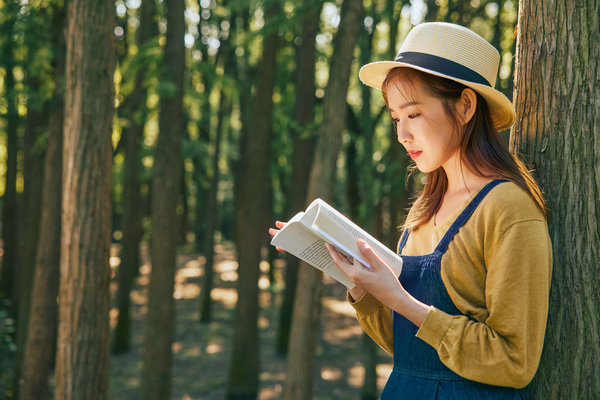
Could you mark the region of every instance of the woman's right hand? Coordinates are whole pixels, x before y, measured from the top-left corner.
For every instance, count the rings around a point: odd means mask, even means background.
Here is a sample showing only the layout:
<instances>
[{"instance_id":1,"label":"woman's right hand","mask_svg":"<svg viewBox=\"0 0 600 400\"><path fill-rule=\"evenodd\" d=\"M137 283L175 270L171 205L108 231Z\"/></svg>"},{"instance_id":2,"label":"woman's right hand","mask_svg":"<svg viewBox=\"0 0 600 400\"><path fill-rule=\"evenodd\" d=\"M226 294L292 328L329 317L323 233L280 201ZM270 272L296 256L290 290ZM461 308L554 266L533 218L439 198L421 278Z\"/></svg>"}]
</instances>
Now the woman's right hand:
<instances>
[{"instance_id":1,"label":"woman's right hand","mask_svg":"<svg viewBox=\"0 0 600 400\"><path fill-rule=\"evenodd\" d=\"M276 221L275 224L278 229L273 228L269 228L269 230L268 231L271 236L275 236L279 231L281 229L286 225L286 222ZM279 251L282 252L284 252L284 250L279 248L275 248Z\"/></svg>"}]
</instances>

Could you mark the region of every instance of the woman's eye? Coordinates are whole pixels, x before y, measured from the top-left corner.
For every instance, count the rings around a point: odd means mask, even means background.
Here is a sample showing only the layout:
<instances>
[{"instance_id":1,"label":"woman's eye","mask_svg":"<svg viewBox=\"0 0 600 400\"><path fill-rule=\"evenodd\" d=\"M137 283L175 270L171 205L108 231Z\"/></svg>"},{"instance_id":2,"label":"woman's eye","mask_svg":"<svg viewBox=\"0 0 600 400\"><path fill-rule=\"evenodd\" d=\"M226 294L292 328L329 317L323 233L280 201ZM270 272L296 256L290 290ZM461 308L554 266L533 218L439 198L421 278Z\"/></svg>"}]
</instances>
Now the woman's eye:
<instances>
[{"instance_id":1,"label":"woman's eye","mask_svg":"<svg viewBox=\"0 0 600 400\"><path fill-rule=\"evenodd\" d=\"M421 114L417 113L412 114L408 115L409 120L410 119L413 119L419 116Z\"/></svg>"},{"instance_id":2,"label":"woman's eye","mask_svg":"<svg viewBox=\"0 0 600 400\"><path fill-rule=\"evenodd\" d=\"M399 121L399 119L397 118L392 118L392 122L395 124L397 124Z\"/></svg>"}]
</instances>

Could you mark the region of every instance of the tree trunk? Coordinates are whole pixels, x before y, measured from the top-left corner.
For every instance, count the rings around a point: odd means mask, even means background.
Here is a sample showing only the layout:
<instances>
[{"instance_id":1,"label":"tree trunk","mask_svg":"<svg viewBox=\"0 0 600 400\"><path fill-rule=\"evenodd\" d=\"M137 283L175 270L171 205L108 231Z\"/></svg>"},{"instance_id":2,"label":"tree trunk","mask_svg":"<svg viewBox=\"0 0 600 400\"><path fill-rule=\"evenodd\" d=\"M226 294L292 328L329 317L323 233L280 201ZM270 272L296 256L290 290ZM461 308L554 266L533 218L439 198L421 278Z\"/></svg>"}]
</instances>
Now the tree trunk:
<instances>
[{"instance_id":1,"label":"tree trunk","mask_svg":"<svg viewBox=\"0 0 600 400\"><path fill-rule=\"evenodd\" d=\"M238 198L236 201L239 206L236 215L238 229L236 233L239 264L238 271L238 299L236 309L232 357L227 386L227 399L256 399L258 394L259 354L259 335L257 322L258 314L258 291L259 265L261 257L261 247L268 229L265 206L268 202L269 193L268 189L270 154L272 131L273 94L276 77L276 62L278 39L277 29L273 29L273 19L279 15L280 5L278 1L266 2L265 26L272 30L265 36L262 59L259 65L252 125L252 136L243 148L245 152L242 159L241 180L236 181Z\"/></svg>"},{"instance_id":2,"label":"tree trunk","mask_svg":"<svg viewBox=\"0 0 600 400\"><path fill-rule=\"evenodd\" d=\"M60 243L61 221L62 169L63 123L63 98L64 88L61 84L64 74L65 39L63 34L64 22L64 8L54 10L53 25L53 39L57 53L55 64L55 77L56 87L49 118L49 133L44 170L40 230L33 284L29 325L35 328L27 330L27 338L24 353L25 353L19 391L19 399L24 400L46 399L48 395L48 379L53 363L57 324L57 299L60 277Z\"/></svg>"},{"instance_id":3,"label":"tree trunk","mask_svg":"<svg viewBox=\"0 0 600 400\"><path fill-rule=\"evenodd\" d=\"M345 0L342 6L339 29L335 36L328 83L323 104L323 122L317 139L316 152L310 175L308 194L308 200L320 197L327 201L331 199L336 169L336 162L341 144L341 134L345 124L346 114L346 96L349 83L350 68L362 21L363 10L361 0ZM310 399L312 395L316 345L321 307L320 300L322 289L322 272L301 262L292 326L286 370L287 379L284 387L283 398L288 400L295 399Z\"/></svg>"},{"instance_id":4,"label":"tree trunk","mask_svg":"<svg viewBox=\"0 0 600 400\"><path fill-rule=\"evenodd\" d=\"M202 294L200 306L200 322L205 323L212 321L212 305L211 294L213 286L214 276L214 268L213 264L215 255L214 244L215 231L218 225L219 218L218 211L218 185L220 178L220 170L219 166L220 150L223 133L223 124L226 112L229 113L231 109L229 102L225 97L225 92L221 90L217 125L212 156L212 175L210 179L210 189L208 193L207 206L207 235L204 252L206 259L201 295Z\"/></svg>"},{"instance_id":5,"label":"tree trunk","mask_svg":"<svg viewBox=\"0 0 600 400\"><path fill-rule=\"evenodd\" d=\"M141 166L139 154L145 122L139 115L145 115L146 108L144 102L146 98L146 90L143 85L145 76L144 69L140 68L136 74L134 90L128 101L131 126L123 131L125 140L125 179L123 191L123 232L121 256L121 263L119 267L119 282L117 298L119 313L113 341L113 353L127 352L130 348L131 330L130 294L139 264L139 244L142 236L142 232L141 183L139 177ZM154 0L140 3L140 25L138 37L138 46L144 51L149 45L154 34L153 29L155 10Z\"/></svg>"},{"instance_id":6,"label":"tree trunk","mask_svg":"<svg viewBox=\"0 0 600 400\"><path fill-rule=\"evenodd\" d=\"M288 202L286 216L292 216L301 209L305 208L306 204L309 176L313 155L315 136L308 136L309 127L314 118L315 66L315 38L317 33L322 7L322 2L317 6L313 0L304 0L304 4L306 15L302 23L301 42L297 57L295 114L299 129L294 138L294 147L291 184L289 185ZM297 280L299 261L296 257L287 257L286 261L284 294L280 311L276 343L277 354L287 354Z\"/></svg>"},{"instance_id":7,"label":"tree trunk","mask_svg":"<svg viewBox=\"0 0 600 400\"><path fill-rule=\"evenodd\" d=\"M6 166L5 192L2 200L2 239L4 251L0 279L0 298L11 299L9 313L11 317L15 316L17 308L16 280L17 272L16 262L18 247L18 209L16 185L17 175L18 135L19 117L17 107L17 101L18 97L16 93L14 76L12 71L15 66L14 59L12 33L16 16L12 16L3 28L10 34L2 47L2 53L7 58L4 67L6 74L4 83L7 107L6 116L7 155ZM16 13L17 2L9 2L5 7L6 14Z\"/></svg>"},{"instance_id":8,"label":"tree trunk","mask_svg":"<svg viewBox=\"0 0 600 400\"><path fill-rule=\"evenodd\" d=\"M19 233L20 237L18 260L19 269L18 282L19 307L17 325L17 348L16 353L14 389L17 396L19 391L19 384L25 351L25 345L27 337L34 274L39 233L39 223L41 216L41 208L43 168L45 149L35 145L43 134L49 113L48 102L41 106L31 99L35 96L30 96L28 103L28 111L25 125L23 174L24 186L21 202L23 219L23 223ZM29 79L29 88L36 93L39 89L39 82L33 82Z\"/></svg>"},{"instance_id":9,"label":"tree trunk","mask_svg":"<svg viewBox=\"0 0 600 400\"><path fill-rule=\"evenodd\" d=\"M554 265L546 339L539 370L529 389L530 398L538 399L591 399L600 396L600 335L599 249L600 245L600 162L600 135L598 123L600 119L600 51L597 41L600 36L600 0L588 0L575 3L565 0L542 2L523 0L519 2L519 10L515 94L517 121L511 133L511 151L525 154L534 167L552 213L549 229L553 245Z\"/></svg>"},{"instance_id":10,"label":"tree trunk","mask_svg":"<svg viewBox=\"0 0 600 400\"><path fill-rule=\"evenodd\" d=\"M177 211L181 180L181 146L184 127L183 90L185 59L184 37L185 25L184 17L185 5L184 0L166 0L167 28L164 60L168 74L167 78L174 83L176 90L171 96L161 96L159 134L155 150L155 158L152 185L152 231L151 244L152 270L149 291L148 313L146 321L144 344L144 361L141 390L143 399L168 399L171 395L172 344L174 332L175 308L173 293L176 253L180 230L181 217Z\"/></svg>"},{"instance_id":11,"label":"tree trunk","mask_svg":"<svg viewBox=\"0 0 600 400\"><path fill-rule=\"evenodd\" d=\"M64 123L62 223L61 246L61 278L59 294L59 321L55 383L55 395L57 399L108 399L109 311L109 256L111 230L112 145L111 141L114 87L113 76L115 65L113 30L114 24L114 5L108 2L73 0L68 7L67 51L65 97L66 116Z\"/></svg>"}]
</instances>

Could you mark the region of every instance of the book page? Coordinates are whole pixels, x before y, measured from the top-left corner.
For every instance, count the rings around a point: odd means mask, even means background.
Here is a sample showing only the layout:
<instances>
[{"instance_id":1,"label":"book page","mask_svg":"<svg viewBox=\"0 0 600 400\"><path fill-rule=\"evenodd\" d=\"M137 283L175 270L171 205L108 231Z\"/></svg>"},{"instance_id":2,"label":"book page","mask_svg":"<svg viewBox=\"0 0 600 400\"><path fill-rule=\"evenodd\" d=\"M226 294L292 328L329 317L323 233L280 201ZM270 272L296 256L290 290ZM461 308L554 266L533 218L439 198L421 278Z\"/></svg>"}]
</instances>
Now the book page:
<instances>
[{"instance_id":1,"label":"book page","mask_svg":"<svg viewBox=\"0 0 600 400\"><path fill-rule=\"evenodd\" d=\"M396 254L346 217L325 203L320 205L319 210L313 224L313 228L327 240L337 247L348 253L369 268L369 265L363 258L357 245L356 241L360 239L364 240L383 261L399 276L402 268L402 258Z\"/></svg>"},{"instance_id":2,"label":"book page","mask_svg":"<svg viewBox=\"0 0 600 400\"><path fill-rule=\"evenodd\" d=\"M271 244L284 250L329 275L350 289L355 286L349 278L336 266L327 249L323 240L316 236L307 228L302 224L302 216L298 218L294 217L291 221L272 238Z\"/></svg>"}]
</instances>

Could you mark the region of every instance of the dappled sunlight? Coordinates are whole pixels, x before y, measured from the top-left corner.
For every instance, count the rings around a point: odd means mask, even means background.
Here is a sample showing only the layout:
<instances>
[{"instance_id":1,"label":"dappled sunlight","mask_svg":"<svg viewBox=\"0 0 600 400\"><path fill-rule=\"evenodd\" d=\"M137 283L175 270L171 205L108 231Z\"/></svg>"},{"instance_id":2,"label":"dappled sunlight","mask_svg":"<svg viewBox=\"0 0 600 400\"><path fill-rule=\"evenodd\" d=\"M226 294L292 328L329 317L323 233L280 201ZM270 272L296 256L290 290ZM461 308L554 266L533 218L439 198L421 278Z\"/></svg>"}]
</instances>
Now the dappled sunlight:
<instances>
[{"instance_id":1,"label":"dappled sunlight","mask_svg":"<svg viewBox=\"0 0 600 400\"><path fill-rule=\"evenodd\" d=\"M280 399L282 395L283 390L283 386L280 384L276 384L272 387L266 388L261 389L260 393L259 394L259 400L265 400ZM262 381L262 376L261 379Z\"/></svg>"},{"instance_id":2,"label":"dappled sunlight","mask_svg":"<svg viewBox=\"0 0 600 400\"><path fill-rule=\"evenodd\" d=\"M325 367L321 369L321 371L320 375L323 380L331 381L333 380L337 380L341 379L343 375L343 371L341 369L337 368L331 368Z\"/></svg>"},{"instance_id":3,"label":"dappled sunlight","mask_svg":"<svg viewBox=\"0 0 600 400\"><path fill-rule=\"evenodd\" d=\"M113 329L116 327L117 322L119 314L119 312L118 308L114 307L110 309L109 314L110 328Z\"/></svg>"},{"instance_id":4,"label":"dappled sunlight","mask_svg":"<svg viewBox=\"0 0 600 400\"><path fill-rule=\"evenodd\" d=\"M363 386L365 372L365 368L361 365L356 365L349 368L348 371L347 382L350 386L359 387Z\"/></svg>"},{"instance_id":5,"label":"dappled sunlight","mask_svg":"<svg viewBox=\"0 0 600 400\"><path fill-rule=\"evenodd\" d=\"M357 323L351 326L343 326L337 329L329 330L323 333L324 338L329 342L333 344L341 344L345 340L352 339L363 334L362 328Z\"/></svg>"},{"instance_id":6,"label":"dappled sunlight","mask_svg":"<svg viewBox=\"0 0 600 400\"><path fill-rule=\"evenodd\" d=\"M259 278L258 285L261 290L264 290L269 289L269 288L271 284L267 276L262 276Z\"/></svg>"},{"instance_id":7,"label":"dappled sunlight","mask_svg":"<svg viewBox=\"0 0 600 400\"><path fill-rule=\"evenodd\" d=\"M197 260L190 260L185 263L184 267L181 268L176 271L175 280L178 283L182 283L186 281L190 278L197 278L203 276L204 272L204 267L203 263L202 263Z\"/></svg>"},{"instance_id":8,"label":"dappled sunlight","mask_svg":"<svg viewBox=\"0 0 600 400\"><path fill-rule=\"evenodd\" d=\"M345 300L340 300L330 297L324 297L322 300L323 307L337 313L342 314L351 317L355 317L356 313L353 307Z\"/></svg>"},{"instance_id":9,"label":"dappled sunlight","mask_svg":"<svg viewBox=\"0 0 600 400\"><path fill-rule=\"evenodd\" d=\"M179 353L183 347L182 343L180 342L173 342L171 348L173 353Z\"/></svg>"},{"instance_id":10,"label":"dappled sunlight","mask_svg":"<svg viewBox=\"0 0 600 400\"><path fill-rule=\"evenodd\" d=\"M381 363L376 366L377 375L377 383L378 387L384 387L391 373L393 368L393 364L391 363Z\"/></svg>"},{"instance_id":11,"label":"dappled sunlight","mask_svg":"<svg viewBox=\"0 0 600 400\"><path fill-rule=\"evenodd\" d=\"M111 268L117 268L121 263L121 258L117 256L111 256L109 259L109 263Z\"/></svg>"},{"instance_id":12,"label":"dappled sunlight","mask_svg":"<svg viewBox=\"0 0 600 400\"><path fill-rule=\"evenodd\" d=\"M181 299L196 299L199 295L201 290L199 285L194 283L188 283L182 284L176 283L174 292L173 296L176 300Z\"/></svg>"},{"instance_id":13,"label":"dappled sunlight","mask_svg":"<svg viewBox=\"0 0 600 400\"><path fill-rule=\"evenodd\" d=\"M205 349L205 353L210 355L220 353L223 351L223 347L222 344L212 342L208 344Z\"/></svg>"},{"instance_id":14,"label":"dappled sunlight","mask_svg":"<svg viewBox=\"0 0 600 400\"><path fill-rule=\"evenodd\" d=\"M258 324L259 328L265 329L265 328L269 327L270 323L269 319L262 316L261 315L258 319Z\"/></svg>"},{"instance_id":15,"label":"dappled sunlight","mask_svg":"<svg viewBox=\"0 0 600 400\"><path fill-rule=\"evenodd\" d=\"M211 292L211 297L213 301L217 301L222 303L225 307L229 308L233 308L236 304L237 300L237 291L234 289L218 288L214 288Z\"/></svg>"},{"instance_id":16,"label":"dappled sunlight","mask_svg":"<svg viewBox=\"0 0 600 400\"><path fill-rule=\"evenodd\" d=\"M260 271L264 273L268 273L270 266L269 262L262 260L261 262L260 260L259 267Z\"/></svg>"},{"instance_id":17,"label":"dappled sunlight","mask_svg":"<svg viewBox=\"0 0 600 400\"><path fill-rule=\"evenodd\" d=\"M237 270L238 266L238 265L237 261L233 260L228 260L216 263L215 264L215 272L220 273L228 272Z\"/></svg>"}]
</instances>

